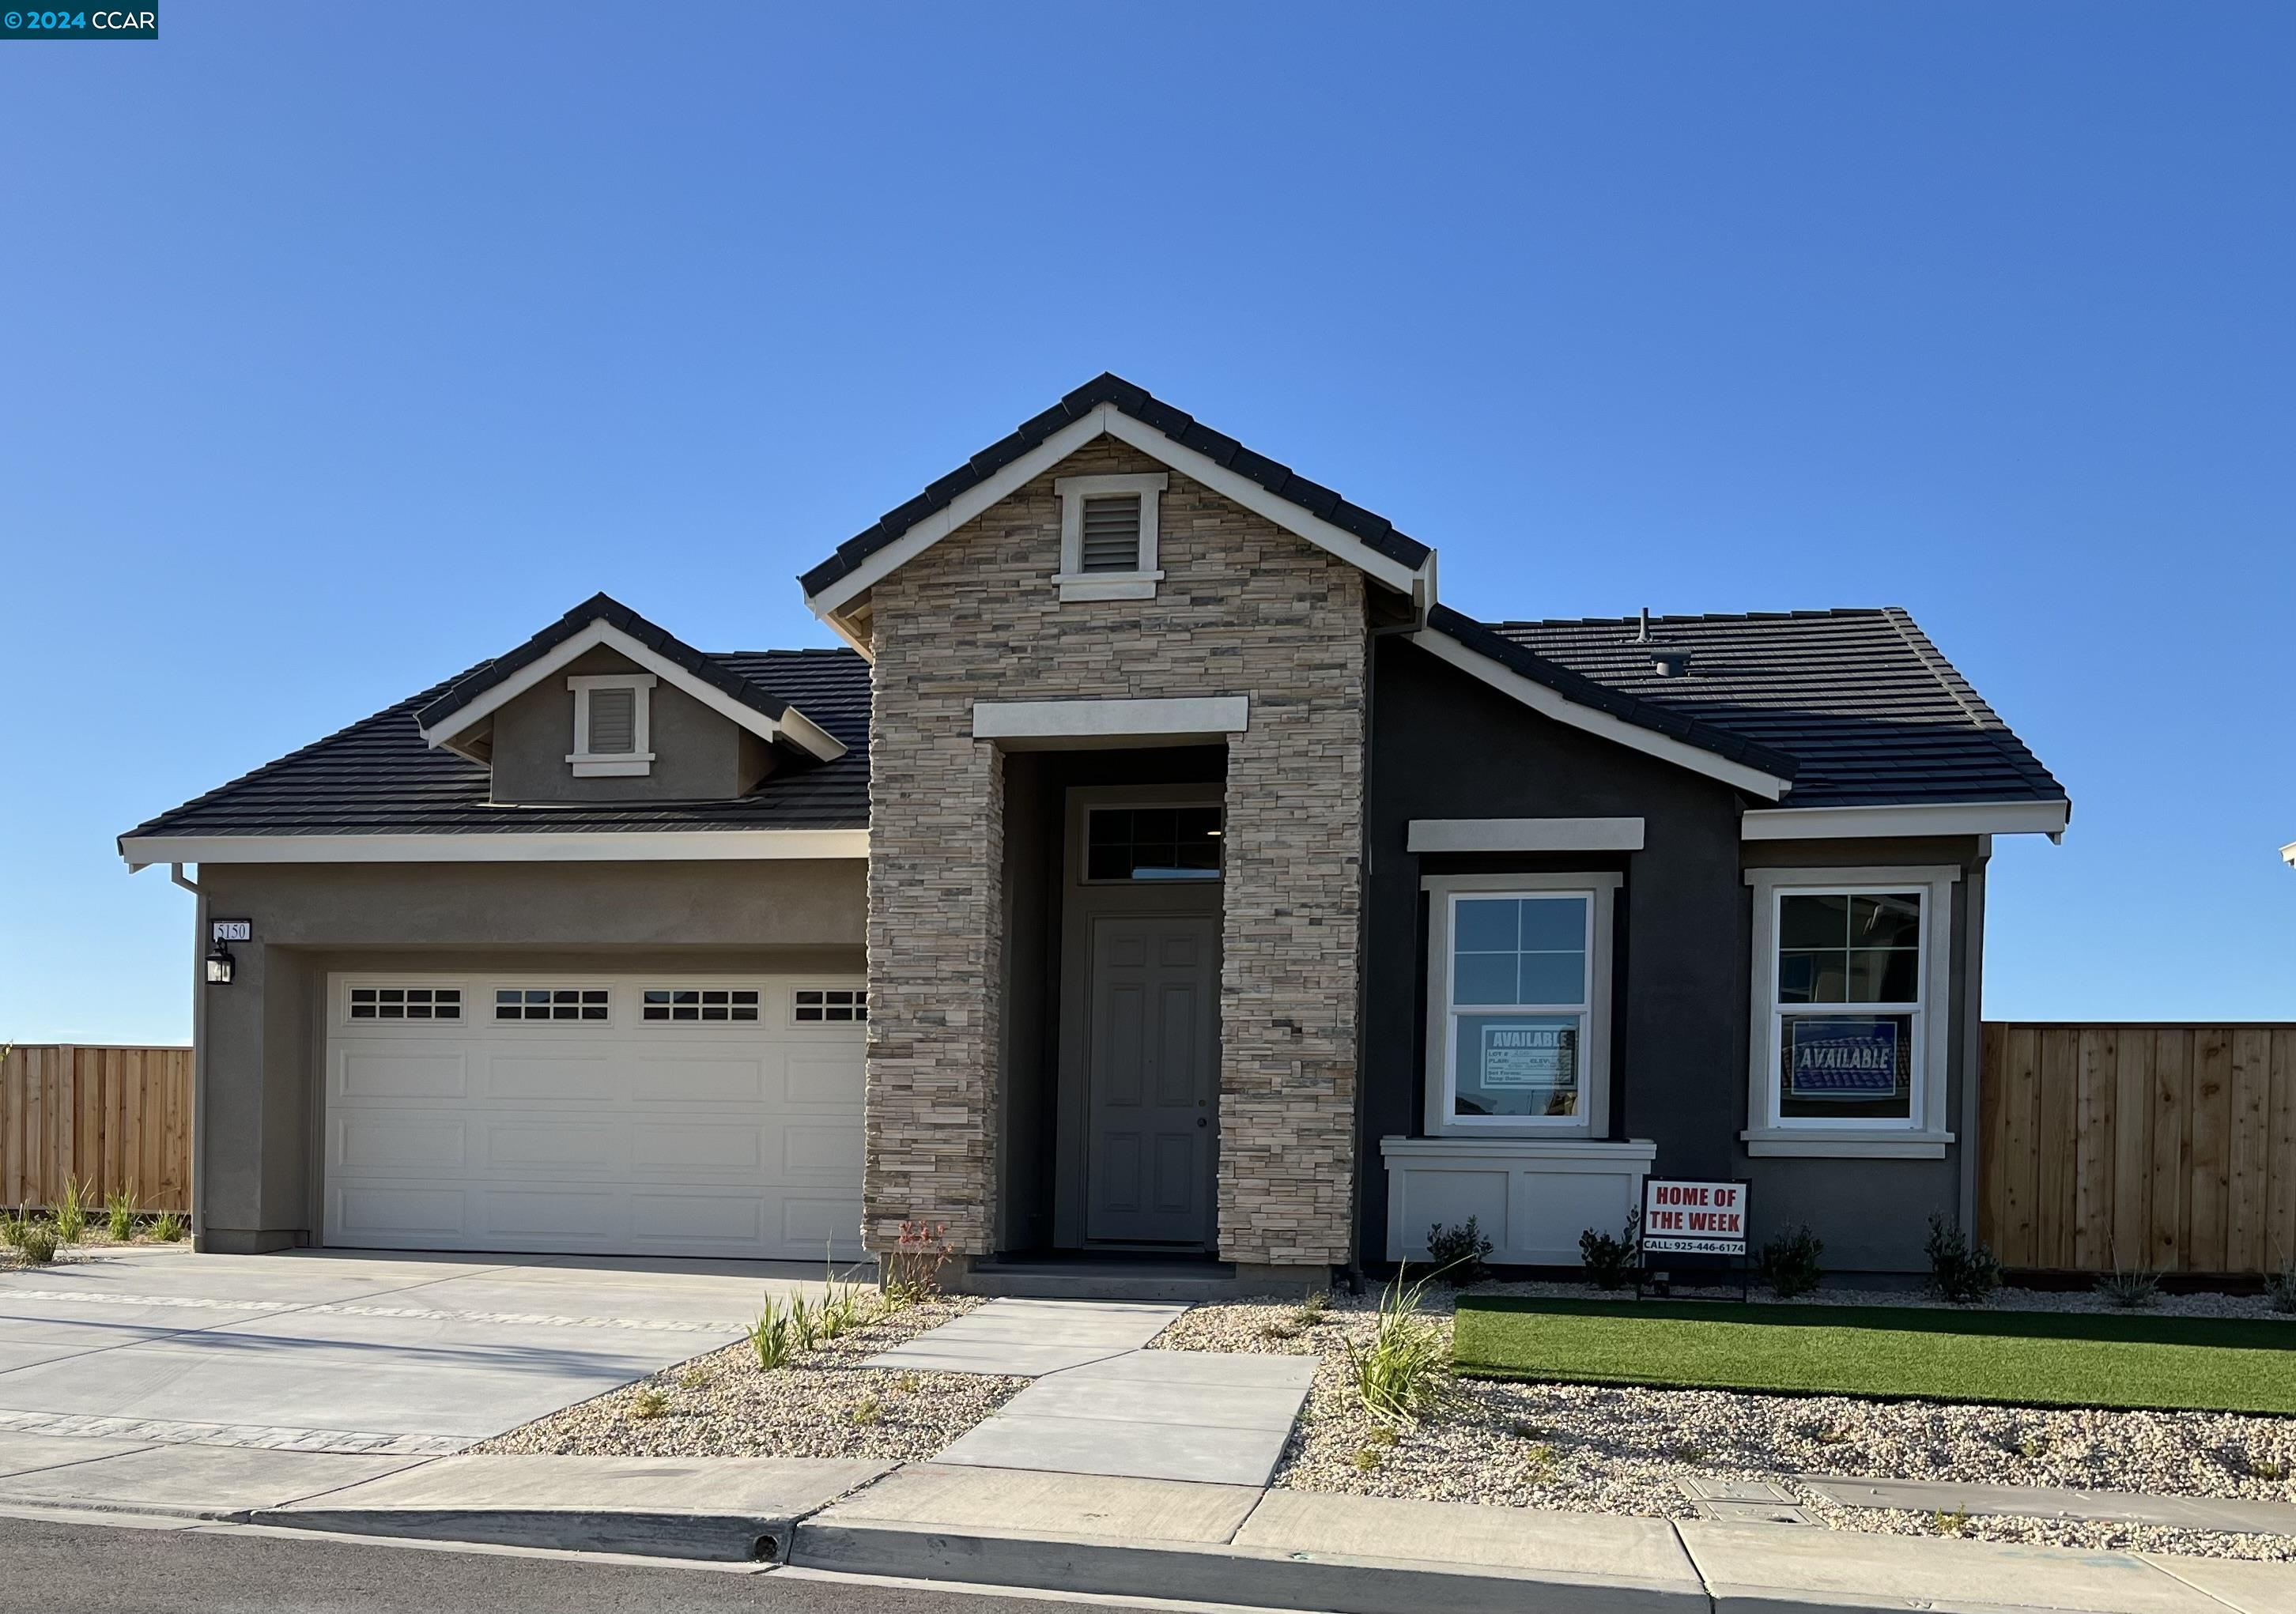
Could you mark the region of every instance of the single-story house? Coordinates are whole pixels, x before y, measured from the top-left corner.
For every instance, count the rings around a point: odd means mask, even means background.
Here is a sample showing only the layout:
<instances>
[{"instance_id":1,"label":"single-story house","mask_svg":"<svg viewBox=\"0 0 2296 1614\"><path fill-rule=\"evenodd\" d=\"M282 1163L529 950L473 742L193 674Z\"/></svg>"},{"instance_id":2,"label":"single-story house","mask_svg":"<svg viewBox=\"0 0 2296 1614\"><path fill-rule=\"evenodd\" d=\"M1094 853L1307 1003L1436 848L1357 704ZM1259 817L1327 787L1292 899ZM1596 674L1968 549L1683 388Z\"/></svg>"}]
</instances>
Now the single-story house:
<instances>
[{"instance_id":1,"label":"single-story house","mask_svg":"<svg viewBox=\"0 0 2296 1614\"><path fill-rule=\"evenodd\" d=\"M1300 1285L1424 1255L1428 1229L1475 1216L1505 1264L1572 1265L1582 1230L1622 1227L1646 1175L1749 1182L1754 1236L1807 1223L1838 1270L1916 1268L1930 1214L1972 1216L1987 864L1994 835L2063 832L2068 795L1902 610L1488 621L1439 602L1431 547L1119 378L1103 374L899 505L801 578L808 603L850 648L706 652L603 594L491 659L127 832L127 863L198 866L197 1241L226 1251L300 1245L812 1258L892 1248L906 1227L945 1229L955 1281L992 1288L1049 1262Z\"/></svg>"}]
</instances>

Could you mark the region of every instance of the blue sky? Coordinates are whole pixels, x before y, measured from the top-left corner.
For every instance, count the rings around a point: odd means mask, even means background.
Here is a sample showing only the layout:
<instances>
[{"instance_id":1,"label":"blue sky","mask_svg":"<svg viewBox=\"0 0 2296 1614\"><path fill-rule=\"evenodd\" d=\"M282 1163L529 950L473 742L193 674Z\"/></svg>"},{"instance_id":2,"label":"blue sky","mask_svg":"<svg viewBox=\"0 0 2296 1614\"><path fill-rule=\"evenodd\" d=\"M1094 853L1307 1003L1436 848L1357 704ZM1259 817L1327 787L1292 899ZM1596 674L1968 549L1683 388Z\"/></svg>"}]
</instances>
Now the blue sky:
<instances>
[{"instance_id":1,"label":"blue sky","mask_svg":"<svg viewBox=\"0 0 2296 1614\"><path fill-rule=\"evenodd\" d=\"M1995 863L1987 1006L1997 1017L2296 1018L2296 874L2275 853L2296 834L2290 621L2296 594L2296 12L2284 5L979 6L256 4L170 4L159 45L0 44L0 508L15 698L0 703L0 1038L167 1041L188 1036L190 900L157 871L127 876L111 839L143 818L506 647L602 587L709 649L825 643L791 577L924 483L1101 369L1115 369L1440 546L1445 598L1487 617L1904 604L2070 787L2077 814L2065 845L2003 840Z\"/></svg>"}]
</instances>

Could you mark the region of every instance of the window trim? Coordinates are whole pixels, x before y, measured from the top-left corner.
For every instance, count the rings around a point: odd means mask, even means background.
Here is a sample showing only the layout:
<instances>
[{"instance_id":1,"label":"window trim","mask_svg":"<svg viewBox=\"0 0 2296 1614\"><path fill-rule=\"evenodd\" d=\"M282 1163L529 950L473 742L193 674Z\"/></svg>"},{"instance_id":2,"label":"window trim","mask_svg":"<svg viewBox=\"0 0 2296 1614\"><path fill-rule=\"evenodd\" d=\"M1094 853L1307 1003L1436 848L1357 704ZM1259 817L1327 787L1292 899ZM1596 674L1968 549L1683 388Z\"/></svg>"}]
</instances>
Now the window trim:
<instances>
[{"instance_id":1,"label":"window trim","mask_svg":"<svg viewBox=\"0 0 2296 1614\"><path fill-rule=\"evenodd\" d=\"M1942 1159L1956 1136L1948 1125L1953 1016L1959 995L1952 956L1953 889L1963 874L1958 865L1763 867L1746 870L1743 878L1752 890L1751 968L1747 1125L1740 1135L1749 1156ZM1913 1009L1913 1086L1907 1118L1783 1117L1779 1069L1784 1014L1792 1011L1777 1002L1779 919L1784 896L1874 896L1908 894L1921 897L1920 998ZM1903 1006L1874 1006L1872 1012L1907 1013Z\"/></svg>"},{"instance_id":2,"label":"window trim","mask_svg":"<svg viewBox=\"0 0 2296 1614\"><path fill-rule=\"evenodd\" d=\"M797 980L788 992L788 1026L800 1030L818 1031L840 1028L866 1030L870 1023L869 986L865 982L833 984L809 978ZM824 1002L818 1006L824 1012L819 1019L804 1019L799 1015L800 994L816 991L824 994ZM826 1002L826 995L833 993L850 994L854 1001L849 1004L833 1004ZM853 1012L843 1018L833 1018L827 1012L831 1008L849 1008Z\"/></svg>"},{"instance_id":3,"label":"window trim","mask_svg":"<svg viewBox=\"0 0 2296 1614\"><path fill-rule=\"evenodd\" d=\"M1609 1135L1611 1110L1611 1030L1615 897L1625 881L1621 873L1590 872L1423 876L1420 888L1428 899L1427 996L1424 1033L1423 1127L1428 1136L1525 1137L1600 1139ZM1588 999L1580 1075L1581 1114L1571 1118L1459 1117L1453 1112L1456 1093L1456 1043L1448 988L1455 934L1453 913L1458 897L1553 897L1573 895L1588 898Z\"/></svg>"},{"instance_id":4,"label":"window trim","mask_svg":"<svg viewBox=\"0 0 2296 1614\"><path fill-rule=\"evenodd\" d=\"M336 973L335 1022L339 1029L359 1031L412 1028L463 1030L473 1023L470 984L463 979L446 979L430 972L406 973ZM393 1019L379 1015L371 1019L354 1019L351 1013L353 990L375 990L384 988L445 990L459 993L458 1014L454 1018Z\"/></svg>"},{"instance_id":5,"label":"window trim","mask_svg":"<svg viewBox=\"0 0 2296 1614\"><path fill-rule=\"evenodd\" d=\"M1078 846L1076 856L1075 883L1081 887L1133 889L1164 889L1225 886L1226 821L1224 799L1157 800L1117 793L1104 799L1090 799L1081 804L1078 830ZM1218 865L1201 875L1163 880L1096 878L1090 874L1091 826L1094 815L1105 812L1209 809L1218 815L1220 826Z\"/></svg>"},{"instance_id":6,"label":"window trim","mask_svg":"<svg viewBox=\"0 0 2296 1614\"><path fill-rule=\"evenodd\" d=\"M568 676L565 684L574 696L573 750L565 758L576 777L645 776L656 757L651 748L650 696L658 681L653 674L634 672ZM633 751L624 753L594 753L589 747L590 700L594 692L603 689L631 691L634 703Z\"/></svg>"},{"instance_id":7,"label":"window trim","mask_svg":"<svg viewBox=\"0 0 2296 1614\"><path fill-rule=\"evenodd\" d=\"M1060 569L1053 578L1062 602L1152 599L1164 574L1159 568L1160 504L1170 479L1168 471L1061 477L1054 479L1054 489L1062 503ZM1130 572L1084 571L1082 566L1083 504L1087 498L1136 495L1141 501L1139 551L1136 569Z\"/></svg>"},{"instance_id":8,"label":"window trim","mask_svg":"<svg viewBox=\"0 0 2296 1614\"><path fill-rule=\"evenodd\" d=\"M539 1030L586 1032L622 1028L620 978L547 976L526 980L487 979L483 987L486 1025L496 1030L514 1028L524 1033ZM593 1019L581 1016L533 1018L523 1015L523 993L562 990L603 992L605 1014ZM521 995L521 1016L516 1020L501 1017L499 994L512 991ZM577 1011L586 1006L577 996Z\"/></svg>"}]
</instances>

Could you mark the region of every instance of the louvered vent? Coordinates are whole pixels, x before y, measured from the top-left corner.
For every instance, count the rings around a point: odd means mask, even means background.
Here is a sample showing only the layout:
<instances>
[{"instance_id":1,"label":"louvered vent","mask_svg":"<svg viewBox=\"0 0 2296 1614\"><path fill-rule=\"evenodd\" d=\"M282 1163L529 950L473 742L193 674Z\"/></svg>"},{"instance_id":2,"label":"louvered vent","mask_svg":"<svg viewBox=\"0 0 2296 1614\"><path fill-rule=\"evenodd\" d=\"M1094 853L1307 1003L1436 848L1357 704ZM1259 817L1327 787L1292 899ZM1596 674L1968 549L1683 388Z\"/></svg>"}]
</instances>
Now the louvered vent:
<instances>
[{"instance_id":1,"label":"louvered vent","mask_svg":"<svg viewBox=\"0 0 2296 1614\"><path fill-rule=\"evenodd\" d=\"M1083 573L1138 571L1142 500L1136 494L1118 496L1089 497L1083 501L1080 565Z\"/></svg>"},{"instance_id":2,"label":"louvered vent","mask_svg":"<svg viewBox=\"0 0 2296 1614\"><path fill-rule=\"evenodd\" d=\"M635 734L636 692L630 689L599 688L589 692L588 753L594 755L633 753L636 749Z\"/></svg>"}]
</instances>

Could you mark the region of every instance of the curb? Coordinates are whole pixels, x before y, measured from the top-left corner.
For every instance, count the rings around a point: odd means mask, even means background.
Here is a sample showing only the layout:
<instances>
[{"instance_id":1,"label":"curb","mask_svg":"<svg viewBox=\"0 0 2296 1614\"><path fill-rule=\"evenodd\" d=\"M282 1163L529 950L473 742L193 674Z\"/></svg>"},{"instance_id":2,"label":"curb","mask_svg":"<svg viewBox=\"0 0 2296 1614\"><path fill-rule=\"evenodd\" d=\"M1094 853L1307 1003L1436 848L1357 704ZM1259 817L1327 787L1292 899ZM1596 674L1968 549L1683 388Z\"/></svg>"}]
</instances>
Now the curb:
<instances>
[{"instance_id":1,"label":"curb","mask_svg":"<svg viewBox=\"0 0 2296 1614\"><path fill-rule=\"evenodd\" d=\"M465 1508L409 1509L297 1507L255 1510L233 1521L314 1532L695 1560L779 1564L786 1560L796 1520L791 1516L622 1510Z\"/></svg>"},{"instance_id":2,"label":"curb","mask_svg":"<svg viewBox=\"0 0 2296 1614\"><path fill-rule=\"evenodd\" d=\"M1709 1614L1714 1605L1702 1586L1298 1553L1234 1546L1193 1547L1037 1537L894 1523L824 1521L817 1518L800 1522L787 1561L791 1567L877 1577L938 1580L1076 1594L1135 1595L1343 1614L1520 1614L1529 1609L1567 1610L1582 1614Z\"/></svg>"}]
</instances>

